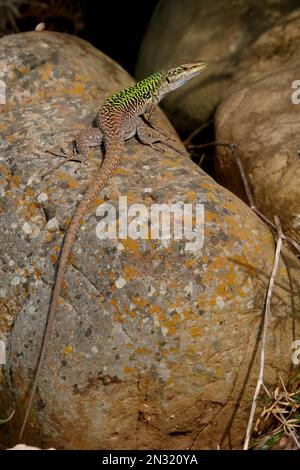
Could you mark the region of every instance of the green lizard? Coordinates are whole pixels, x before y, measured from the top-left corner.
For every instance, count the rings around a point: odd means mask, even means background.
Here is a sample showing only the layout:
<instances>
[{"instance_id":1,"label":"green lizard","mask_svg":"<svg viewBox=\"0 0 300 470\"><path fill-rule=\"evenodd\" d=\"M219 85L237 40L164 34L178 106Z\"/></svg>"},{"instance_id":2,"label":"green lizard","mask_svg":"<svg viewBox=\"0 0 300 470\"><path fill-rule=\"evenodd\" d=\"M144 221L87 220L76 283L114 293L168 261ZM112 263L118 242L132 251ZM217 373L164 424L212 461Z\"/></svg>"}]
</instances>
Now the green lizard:
<instances>
[{"instance_id":1,"label":"green lizard","mask_svg":"<svg viewBox=\"0 0 300 470\"><path fill-rule=\"evenodd\" d=\"M155 105L168 93L180 87L200 73L206 66L206 62L201 61L192 63L186 63L173 67L169 67L146 78L132 86L113 95L107 99L99 109L96 120L98 126L81 132L76 136L76 146L71 154L57 155L65 157L63 162L57 165L48 172L44 176L68 161L73 160L83 163L87 158L90 146L99 146L103 141L105 149L105 158L99 173L91 183L82 200L75 211L65 236L61 252L52 295L49 313L34 378L29 397L19 437L21 439L25 428L45 356L51 334L61 288L69 256L82 219L89 209L99 192L105 185L117 166L122 154L124 146L124 141L136 135L141 143L148 145L157 150L162 151L154 143L162 142L183 154L188 155L169 141L172 139L158 126L155 114Z\"/></svg>"}]
</instances>

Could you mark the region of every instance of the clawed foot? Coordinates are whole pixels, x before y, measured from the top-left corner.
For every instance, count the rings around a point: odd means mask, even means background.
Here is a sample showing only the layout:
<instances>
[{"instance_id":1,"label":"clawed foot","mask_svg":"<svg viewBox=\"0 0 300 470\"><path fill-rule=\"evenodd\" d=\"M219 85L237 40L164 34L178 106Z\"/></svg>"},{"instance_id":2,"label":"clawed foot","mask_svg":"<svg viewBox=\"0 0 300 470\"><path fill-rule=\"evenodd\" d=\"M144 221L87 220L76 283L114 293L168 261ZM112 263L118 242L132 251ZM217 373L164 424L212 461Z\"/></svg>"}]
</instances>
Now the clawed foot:
<instances>
[{"instance_id":1,"label":"clawed foot","mask_svg":"<svg viewBox=\"0 0 300 470\"><path fill-rule=\"evenodd\" d=\"M153 144L155 143L150 143L149 146L153 149L159 152L164 153L165 153L165 149L162 148L157 145Z\"/></svg>"},{"instance_id":2,"label":"clawed foot","mask_svg":"<svg viewBox=\"0 0 300 470\"><path fill-rule=\"evenodd\" d=\"M166 141L165 140L164 144L169 147L171 148L182 155L186 157L191 158L191 155L187 152L170 143Z\"/></svg>"},{"instance_id":3,"label":"clawed foot","mask_svg":"<svg viewBox=\"0 0 300 470\"><path fill-rule=\"evenodd\" d=\"M160 141L156 141L159 143L173 149L174 150L184 156L191 158L190 154L179 148L175 145L166 140L158 140ZM166 152L165 151L164 149L153 144L150 144L151 148L152 148L162 153Z\"/></svg>"},{"instance_id":4,"label":"clawed foot","mask_svg":"<svg viewBox=\"0 0 300 470\"><path fill-rule=\"evenodd\" d=\"M162 136L165 138L163 140L171 141L176 142L176 140L173 136L169 135L166 131L158 126L154 125L151 126L151 127Z\"/></svg>"},{"instance_id":5,"label":"clawed foot","mask_svg":"<svg viewBox=\"0 0 300 470\"><path fill-rule=\"evenodd\" d=\"M49 175L69 161L76 161L80 163L79 168L74 172L76 173L81 167L83 163L87 160L87 156L79 154L76 149L77 148L73 148L72 152L66 152L63 148L59 148L61 153L57 153L51 150L46 150L46 153L48 153L54 156L59 157L64 159L64 160L55 165L49 170L42 175L41 178L42 179Z\"/></svg>"}]
</instances>

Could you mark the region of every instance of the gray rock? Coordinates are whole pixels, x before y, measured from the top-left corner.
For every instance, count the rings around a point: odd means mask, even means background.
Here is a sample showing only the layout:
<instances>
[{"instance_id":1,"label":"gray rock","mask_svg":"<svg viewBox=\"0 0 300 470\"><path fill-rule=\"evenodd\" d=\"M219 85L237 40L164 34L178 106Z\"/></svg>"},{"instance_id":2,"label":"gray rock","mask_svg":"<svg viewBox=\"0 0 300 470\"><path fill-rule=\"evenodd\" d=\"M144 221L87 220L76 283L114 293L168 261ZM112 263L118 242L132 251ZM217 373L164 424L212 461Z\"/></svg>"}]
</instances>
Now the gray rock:
<instances>
[{"instance_id":1,"label":"gray rock","mask_svg":"<svg viewBox=\"0 0 300 470\"><path fill-rule=\"evenodd\" d=\"M216 116L216 140L234 142L239 146L241 158L244 164L257 206L263 213L273 220L275 213L280 217L284 231L300 243L300 159L298 153L300 146L299 132L300 90L292 87L293 83L300 78L300 10L297 10L283 21L279 26L275 26L264 34L251 46L242 59L233 83L219 107ZM218 148L216 154L216 175L221 183L240 196L244 196L242 183L235 164L223 148Z\"/></svg>"}]
</instances>

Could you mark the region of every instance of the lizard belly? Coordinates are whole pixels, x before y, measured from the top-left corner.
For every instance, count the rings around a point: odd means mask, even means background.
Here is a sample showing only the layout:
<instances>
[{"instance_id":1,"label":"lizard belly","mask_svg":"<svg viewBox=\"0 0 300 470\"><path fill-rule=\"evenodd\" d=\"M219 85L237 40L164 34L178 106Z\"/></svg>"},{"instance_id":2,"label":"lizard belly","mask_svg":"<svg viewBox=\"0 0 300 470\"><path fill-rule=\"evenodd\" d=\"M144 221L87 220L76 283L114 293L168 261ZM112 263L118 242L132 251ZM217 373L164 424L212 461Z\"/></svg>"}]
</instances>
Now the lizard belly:
<instances>
[{"instance_id":1,"label":"lizard belly","mask_svg":"<svg viewBox=\"0 0 300 470\"><path fill-rule=\"evenodd\" d=\"M137 128L136 118L135 120L131 120L127 122L123 132L123 139L126 140L130 139L132 137L136 134L136 126Z\"/></svg>"}]
</instances>

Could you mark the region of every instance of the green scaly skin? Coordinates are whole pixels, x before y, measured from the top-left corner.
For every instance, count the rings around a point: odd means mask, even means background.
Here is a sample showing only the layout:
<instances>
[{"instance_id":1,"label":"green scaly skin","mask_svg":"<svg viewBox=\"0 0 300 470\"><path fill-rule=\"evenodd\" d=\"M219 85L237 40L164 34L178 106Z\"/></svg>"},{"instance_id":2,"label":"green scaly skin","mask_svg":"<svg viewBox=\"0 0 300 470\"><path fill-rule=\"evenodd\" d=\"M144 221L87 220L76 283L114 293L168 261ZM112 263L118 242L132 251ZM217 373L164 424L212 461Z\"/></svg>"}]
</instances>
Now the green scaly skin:
<instances>
[{"instance_id":1,"label":"green scaly skin","mask_svg":"<svg viewBox=\"0 0 300 470\"><path fill-rule=\"evenodd\" d=\"M19 437L21 439L26 425L46 353L48 343L50 339L60 292L71 250L83 217L89 210L95 199L110 177L117 166L122 154L125 141L136 134L141 142L161 151L153 143L162 142L181 153L186 154L176 147L167 140L162 138L165 134L158 126L154 113L155 105L168 93L178 88L201 72L206 66L205 62L179 64L175 67L169 67L148 77L134 85L111 96L103 103L97 115L97 128L91 128L78 134L76 138L76 147L70 155L57 155L65 157L64 162L72 160L85 161L90 147L100 145L103 141L105 149L105 158L98 174L90 184L82 200L75 211L64 240L57 270L55 283L52 293L50 308L39 357ZM148 115L148 127L140 116ZM53 169L44 175L52 173ZM54 166L58 169L61 164Z\"/></svg>"}]
</instances>

